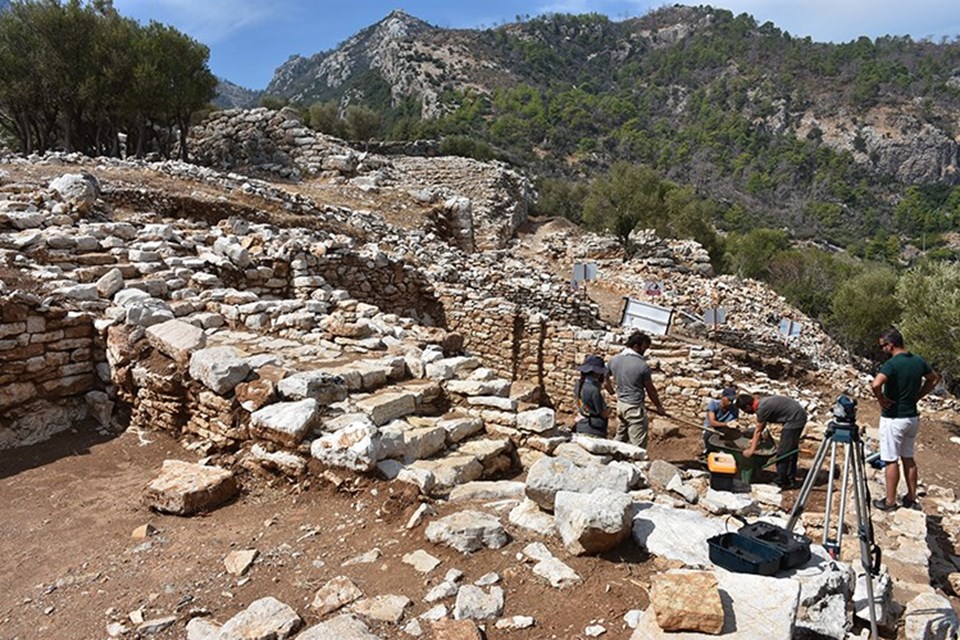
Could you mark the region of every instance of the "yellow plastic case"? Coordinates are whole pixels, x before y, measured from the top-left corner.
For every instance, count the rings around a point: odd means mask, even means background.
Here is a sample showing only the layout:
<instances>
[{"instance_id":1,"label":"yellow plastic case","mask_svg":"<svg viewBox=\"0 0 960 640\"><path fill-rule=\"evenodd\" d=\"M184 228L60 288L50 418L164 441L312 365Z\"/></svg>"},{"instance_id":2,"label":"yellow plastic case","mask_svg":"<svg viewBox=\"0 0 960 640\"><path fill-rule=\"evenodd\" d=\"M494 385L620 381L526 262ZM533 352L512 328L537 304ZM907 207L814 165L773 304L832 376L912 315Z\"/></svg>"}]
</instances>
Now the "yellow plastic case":
<instances>
[{"instance_id":1,"label":"yellow plastic case","mask_svg":"<svg viewBox=\"0 0 960 640\"><path fill-rule=\"evenodd\" d=\"M736 462L734 456L730 454L721 452L712 452L708 454L707 465L711 473L733 474L737 471Z\"/></svg>"}]
</instances>

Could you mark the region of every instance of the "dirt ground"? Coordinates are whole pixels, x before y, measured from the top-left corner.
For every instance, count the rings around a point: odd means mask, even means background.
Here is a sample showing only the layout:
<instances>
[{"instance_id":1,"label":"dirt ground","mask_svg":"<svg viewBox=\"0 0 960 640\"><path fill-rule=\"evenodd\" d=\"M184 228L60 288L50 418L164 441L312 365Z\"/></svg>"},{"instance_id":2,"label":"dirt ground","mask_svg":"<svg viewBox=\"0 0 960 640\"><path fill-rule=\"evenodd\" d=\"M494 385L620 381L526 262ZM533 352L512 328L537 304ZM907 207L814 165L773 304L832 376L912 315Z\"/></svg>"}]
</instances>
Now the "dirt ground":
<instances>
[{"instance_id":1,"label":"dirt ground","mask_svg":"<svg viewBox=\"0 0 960 640\"><path fill-rule=\"evenodd\" d=\"M317 587L341 573L353 579L367 595L404 594L414 602L407 619L431 607L422 597L451 567L462 570L468 583L493 570L501 574L506 596L504 616L527 615L535 617L537 627L526 631L503 631L486 624L486 638L581 638L588 623L603 624L610 638L629 638L630 632L621 619L628 610L647 607L650 575L670 567L664 561L648 557L629 541L603 558L570 558L555 540L546 544L585 579L580 587L559 591L545 584L516 556L526 543L538 538L510 527L516 538L501 551L484 550L468 556L425 541L422 526L409 531L403 526L419 501L414 492L372 478L344 483L339 491L316 475L299 485L282 478L243 476L243 493L236 501L206 515L189 518L154 514L140 504L141 489L156 475L164 458L196 459L163 433L138 434L129 432L108 440L82 430L39 445L0 453L0 557L4 557L3 587L0 591L0 640L46 637L106 638L106 624L119 620L134 628L127 615L139 611L147 619L177 614L178 624L152 638L182 638L184 623L198 613L222 622L257 598L271 595L295 608L309 625L320 621L308 606ZM922 479L946 486L958 486L955 446L947 438L959 432L955 426L930 423L922 431L919 459ZM651 441L651 456L692 467L699 448L699 433L683 431L680 436ZM222 561L232 549L257 549L261 555L244 578L228 575ZM424 577L400 560L403 555L421 548L442 560L440 567ZM384 555L374 563L341 567L343 561L378 547ZM146 540L131 539L132 530L148 522L159 532ZM403 637L395 627L380 626L382 637ZM464 507L437 504L441 515ZM787 508L796 491L787 492Z\"/></svg>"}]
</instances>

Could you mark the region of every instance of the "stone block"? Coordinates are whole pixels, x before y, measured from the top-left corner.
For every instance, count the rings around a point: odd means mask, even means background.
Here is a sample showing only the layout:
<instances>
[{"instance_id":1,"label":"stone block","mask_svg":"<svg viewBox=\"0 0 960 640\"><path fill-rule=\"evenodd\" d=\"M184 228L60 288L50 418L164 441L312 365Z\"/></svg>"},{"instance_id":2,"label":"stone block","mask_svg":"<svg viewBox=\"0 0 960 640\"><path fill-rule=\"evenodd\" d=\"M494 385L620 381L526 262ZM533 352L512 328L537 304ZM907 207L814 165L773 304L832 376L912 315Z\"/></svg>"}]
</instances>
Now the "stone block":
<instances>
[{"instance_id":1,"label":"stone block","mask_svg":"<svg viewBox=\"0 0 960 640\"><path fill-rule=\"evenodd\" d=\"M261 438L289 447L295 447L302 441L319 422L320 408L316 400L312 399L305 399L297 402L286 402L269 405L254 412L250 417L250 429L253 434Z\"/></svg>"},{"instance_id":2,"label":"stone block","mask_svg":"<svg viewBox=\"0 0 960 640\"><path fill-rule=\"evenodd\" d=\"M658 626L666 632L691 631L715 635L721 632L725 618L716 576L713 572L697 571L670 571L666 573L654 576L650 597L651 605L655 613Z\"/></svg>"},{"instance_id":3,"label":"stone block","mask_svg":"<svg viewBox=\"0 0 960 640\"><path fill-rule=\"evenodd\" d=\"M486 513L468 510L455 513L431 522L425 530L425 537L431 542L451 547L463 553L470 553L483 548L498 549L506 545L509 539L498 518Z\"/></svg>"},{"instance_id":4,"label":"stone block","mask_svg":"<svg viewBox=\"0 0 960 640\"><path fill-rule=\"evenodd\" d=\"M176 460L166 460L163 464L161 475L149 483L144 492L143 499L145 505L160 512L186 516L202 511L208 511L217 507L231 499L238 493L239 488L233 473L219 467L209 467Z\"/></svg>"},{"instance_id":5,"label":"stone block","mask_svg":"<svg viewBox=\"0 0 960 640\"><path fill-rule=\"evenodd\" d=\"M231 347L214 347L195 351L190 357L189 371L192 378L201 382L209 389L221 395L225 395L233 391L234 387L246 378L251 369L246 360L240 357L236 350Z\"/></svg>"},{"instance_id":6,"label":"stone block","mask_svg":"<svg viewBox=\"0 0 960 640\"><path fill-rule=\"evenodd\" d=\"M192 353L206 346L206 336L200 328L183 321L174 319L148 327L146 331L147 340L153 347L171 358L181 366L188 366Z\"/></svg>"},{"instance_id":7,"label":"stone block","mask_svg":"<svg viewBox=\"0 0 960 640\"><path fill-rule=\"evenodd\" d=\"M556 494L554 511L557 530L567 551L575 555L590 555L602 553L616 547L631 534L632 500L628 494L604 489L599 489L589 494L560 491Z\"/></svg>"},{"instance_id":8,"label":"stone block","mask_svg":"<svg viewBox=\"0 0 960 640\"><path fill-rule=\"evenodd\" d=\"M357 402L357 408L367 414L374 423L379 426L412 413L416 410L416 403L413 395L405 392L395 392L387 391L370 396Z\"/></svg>"}]
</instances>

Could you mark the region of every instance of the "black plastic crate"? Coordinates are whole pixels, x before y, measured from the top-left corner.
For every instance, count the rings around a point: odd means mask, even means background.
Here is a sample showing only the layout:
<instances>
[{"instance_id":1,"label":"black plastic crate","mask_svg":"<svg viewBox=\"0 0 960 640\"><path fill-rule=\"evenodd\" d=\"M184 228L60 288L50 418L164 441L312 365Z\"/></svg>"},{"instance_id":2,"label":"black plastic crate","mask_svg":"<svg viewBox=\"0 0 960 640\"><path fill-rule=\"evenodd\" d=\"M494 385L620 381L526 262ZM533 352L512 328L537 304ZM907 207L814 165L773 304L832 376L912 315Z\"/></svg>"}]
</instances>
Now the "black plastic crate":
<instances>
[{"instance_id":1,"label":"black plastic crate","mask_svg":"<svg viewBox=\"0 0 960 640\"><path fill-rule=\"evenodd\" d=\"M780 569L789 569L806 563L811 558L811 541L808 537L790 532L783 528L766 522L756 522L744 526L739 530L739 534L753 539L776 549L782 554Z\"/></svg>"},{"instance_id":2,"label":"black plastic crate","mask_svg":"<svg viewBox=\"0 0 960 640\"><path fill-rule=\"evenodd\" d=\"M708 539L709 557L714 564L730 571L762 575L772 575L779 570L783 554L775 548L744 535L734 532L727 532Z\"/></svg>"},{"instance_id":3,"label":"black plastic crate","mask_svg":"<svg viewBox=\"0 0 960 640\"><path fill-rule=\"evenodd\" d=\"M733 491L734 487L734 474L721 473L717 472L710 472L710 487L715 490L720 491Z\"/></svg>"}]
</instances>

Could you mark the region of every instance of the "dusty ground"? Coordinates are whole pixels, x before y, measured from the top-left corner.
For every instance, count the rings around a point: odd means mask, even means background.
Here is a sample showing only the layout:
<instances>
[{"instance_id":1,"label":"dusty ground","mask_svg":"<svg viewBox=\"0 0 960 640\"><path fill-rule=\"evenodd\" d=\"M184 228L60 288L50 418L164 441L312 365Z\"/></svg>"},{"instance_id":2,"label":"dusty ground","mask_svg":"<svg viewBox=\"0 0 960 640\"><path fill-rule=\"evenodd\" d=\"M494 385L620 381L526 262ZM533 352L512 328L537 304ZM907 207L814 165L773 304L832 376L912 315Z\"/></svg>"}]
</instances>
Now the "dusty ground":
<instances>
[{"instance_id":1,"label":"dusty ground","mask_svg":"<svg viewBox=\"0 0 960 640\"><path fill-rule=\"evenodd\" d=\"M157 516L140 505L140 492L166 458L194 459L165 434L125 434L108 440L82 432L62 435L50 443L0 453L0 557L4 557L3 586L0 592L0 640L46 637L104 638L106 625L140 609L146 619L177 614L179 624L154 638L182 638L185 620L201 611L222 622L260 596L272 595L296 608L310 625L319 620L309 607L314 591L328 579L341 574L351 577L369 595L400 593L414 600L411 616L430 608L422 596L451 567L464 571L469 582L491 571L500 572L507 595L504 615L531 615L538 621L535 630L504 632L487 625L487 638L581 638L585 625L601 620L611 638L630 637L621 617L629 609L646 607L649 576L668 565L647 557L629 542L604 558L570 558L554 540L547 545L585 578L583 586L560 592L541 582L515 555L534 537L511 528L516 537L505 549L466 556L424 540L422 527L409 531L403 527L418 499L398 485L365 478L338 491L313 475L313 482L295 485L281 478L244 477L244 492L237 501L202 517ZM952 445L943 445L957 427L931 423L922 431L921 478L954 487L960 478ZM684 432L678 437L651 441L651 455L689 467L698 451L698 434ZM257 548L261 555L244 580L224 573L223 558L233 549ZM422 548L444 561L426 578L399 560L405 553ZM377 547L384 556L375 563L341 567L341 562ZM130 539L132 530L149 522L160 532L146 541ZM400 637L396 629L379 628L384 637ZM438 505L441 515L452 511L450 505ZM822 502L822 490L810 500Z\"/></svg>"}]
</instances>

